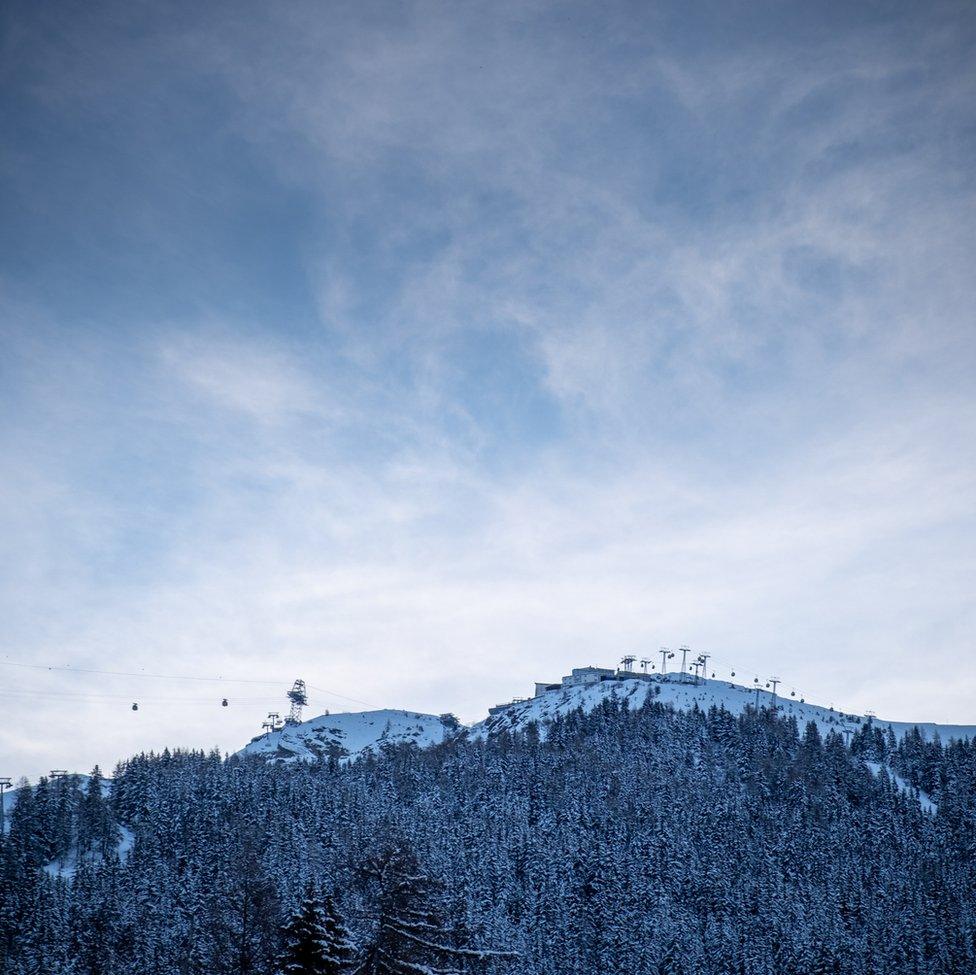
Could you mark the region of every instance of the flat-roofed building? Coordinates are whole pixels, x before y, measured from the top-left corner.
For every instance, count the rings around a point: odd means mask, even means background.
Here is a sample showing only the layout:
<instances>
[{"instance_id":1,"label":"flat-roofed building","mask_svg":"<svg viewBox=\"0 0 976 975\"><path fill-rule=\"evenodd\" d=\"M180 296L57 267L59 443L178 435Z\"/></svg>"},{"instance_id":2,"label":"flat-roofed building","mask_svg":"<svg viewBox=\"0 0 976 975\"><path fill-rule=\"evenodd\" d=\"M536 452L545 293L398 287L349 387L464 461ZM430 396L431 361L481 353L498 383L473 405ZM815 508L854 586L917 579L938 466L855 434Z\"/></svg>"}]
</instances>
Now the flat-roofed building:
<instances>
[{"instance_id":1,"label":"flat-roofed building","mask_svg":"<svg viewBox=\"0 0 976 975\"><path fill-rule=\"evenodd\" d=\"M563 677L562 682L562 687L569 687L597 683L603 680L614 679L615 673L613 669L588 666L573 669L570 675Z\"/></svg>"}]
</instances>

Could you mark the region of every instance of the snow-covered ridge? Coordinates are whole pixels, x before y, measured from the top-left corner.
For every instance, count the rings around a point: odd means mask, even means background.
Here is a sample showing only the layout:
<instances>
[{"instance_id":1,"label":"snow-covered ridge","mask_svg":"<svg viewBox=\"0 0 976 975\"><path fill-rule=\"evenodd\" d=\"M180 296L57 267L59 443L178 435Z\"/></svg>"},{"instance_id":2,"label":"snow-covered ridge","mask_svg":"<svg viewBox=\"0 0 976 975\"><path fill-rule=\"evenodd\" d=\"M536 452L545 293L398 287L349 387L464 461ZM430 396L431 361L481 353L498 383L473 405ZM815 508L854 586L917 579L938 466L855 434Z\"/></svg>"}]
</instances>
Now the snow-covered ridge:
<instances>
[{"instance_id":1,"label":"snow-covered ridge","mask_svg":"<svg viewBox=\"0 0 976 975\"><path fill-rule=\"evenodd\" d=\"M801 727L812 720L824 734L832 730L849 737L869 720L882 729L891 728L897 738L916 726L927 739L938 735L943 740L976 737L976 727L889 721L848 713L802 701L791 695L775 696L763 687L758 690L727 681L693 677L690 673L647 674L581 667L559 684L536 684L536 696L491 708L488 718L466 729L472 739L480 740L505 731L520 731L537 722L544 738L546 723L577 710L591 711L607 700L615 700L625 707L638 708L650 699L680 709L722 707L734 714L741 714L747 706L774 707L783 715L794 717ZM464 730L450 715L438 716L398 710L382 710L370 712L327 714L256 737L238 754L258 756L275 761L316 761L333 756L345 762L379 750L383 745L413 743L421 747L438 744Z\"/></svg>"},{"instance_id":2,"label":"snow-covered ridge","mask_svg":"<svg viewBox=\"0 0 976 975\"><path fill-rule=\"evenodd\" d=\"M376 753L385 745L412 743L422 747L437 744L454 735L459 727L450 715L439 716L399 710L379 710L370 712L326 714L256 737L237 754L259 756L270 760L289 762L300 761L311 762L332 757L342 760L352 760L368 753Z\"/></svg>"},{"instance_id":3,"label":"snow-covered ridge","mask_svg":"<svg viewBox=\"0 0 976 975\"><path fill-rule=\"evenodd\" d=\"M943 740L976 737L976 726L939 725L930 723L888 721L849 713L804 702L792 696L775 695L764 689L750 688L727 681L693 677L690 673L661 674L615 673L607 671L602 678L586 683L564 683L557 685L537 685L537 695L530 699L492 708L489 717L471 728L472 737L487 737L504 730L513 731L520 730L537 721L544 736L544 725L558 716L564 716L578 709L588 712L610 698L627 707L639 708L650 698L680 709L722 707L734 714L741 714L747 706L774 707L783 715L795 717L801 728L812 720L824 734L831 730L852 733L869 720L882 729L891 728L897 738L916 726L927 739L938 735Z\"/></svg>"}]
</instances>

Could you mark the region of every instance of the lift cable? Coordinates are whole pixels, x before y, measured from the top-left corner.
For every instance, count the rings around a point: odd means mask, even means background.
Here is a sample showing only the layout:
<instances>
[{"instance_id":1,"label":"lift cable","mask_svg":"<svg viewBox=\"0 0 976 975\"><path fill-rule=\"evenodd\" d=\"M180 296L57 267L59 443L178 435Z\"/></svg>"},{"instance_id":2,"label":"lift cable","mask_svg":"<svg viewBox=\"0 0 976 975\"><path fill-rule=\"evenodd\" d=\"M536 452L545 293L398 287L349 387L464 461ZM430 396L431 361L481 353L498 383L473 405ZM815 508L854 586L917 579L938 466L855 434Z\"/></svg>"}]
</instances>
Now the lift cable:
<instances>
[{"instance_id":1,"label":"lift cable","mask_svg":"<svg viewBox=\"0 0 976 975\"><path fill-rule=\"evenodd\" d=\"M0 665L25 669L64 673L149 679L188 681L228 684L245 684L282 687L287 687L290 681L279 681L255 679L213 677L194 675L164 674L145 672L131 672L75 667L64 665L56 665L34 664L16 661L0 660ZM336 692L316 685L308 684L309 688L325 695L363 705L380 710L380 706L364 700Z\"/></svg>"},{"instance_id":2,"label":"lift cable","mask_svg":"<svg viewBox=\"0 0 976 975\"><path fill-rule=\"evenodd\" d=\"M231 678L168 674L163 674L144 672L128 672L74 667L66 665L53 665L33 664L11 661L0 661L0 666L6 666L37 670L107 676L212 682L225 683L258 684L269 686L283 686L290 682L253 679Z\"/></svg>"}]
</instances>

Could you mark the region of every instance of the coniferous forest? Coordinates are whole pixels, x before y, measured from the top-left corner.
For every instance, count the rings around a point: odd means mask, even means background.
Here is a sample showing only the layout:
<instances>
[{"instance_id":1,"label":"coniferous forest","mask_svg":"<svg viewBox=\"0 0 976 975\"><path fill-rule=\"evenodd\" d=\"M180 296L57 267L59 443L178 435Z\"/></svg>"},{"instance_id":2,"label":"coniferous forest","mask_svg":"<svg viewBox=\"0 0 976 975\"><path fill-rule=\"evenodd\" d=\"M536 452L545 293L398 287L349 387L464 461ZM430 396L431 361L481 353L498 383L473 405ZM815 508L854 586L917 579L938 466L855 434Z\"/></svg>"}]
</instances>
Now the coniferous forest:
<instances>
[{"instance_id":1,"label":"coniferous forest","mask_svg":"<svg viewBox=\"0 0 976 975\"><path fill-rule=\"evenodd\" d=\"M927 742L914 732L900 741L867 724L848 744L767 710L677 712L654 701L632 712L610 702L588 714L576 713L547 728L475 742L463 738L426 750L403 745L351 764L276 765L200 752L140 755L118 765L109 790L98 779L67 778L20 790L0 852L0 971L5 975L261 975L316 973L500 972L515 975L678 975L883 975L976 972L976 744ZM883 764L932 798L934 812L865 763Z\"/></svg>"}]
</instances>

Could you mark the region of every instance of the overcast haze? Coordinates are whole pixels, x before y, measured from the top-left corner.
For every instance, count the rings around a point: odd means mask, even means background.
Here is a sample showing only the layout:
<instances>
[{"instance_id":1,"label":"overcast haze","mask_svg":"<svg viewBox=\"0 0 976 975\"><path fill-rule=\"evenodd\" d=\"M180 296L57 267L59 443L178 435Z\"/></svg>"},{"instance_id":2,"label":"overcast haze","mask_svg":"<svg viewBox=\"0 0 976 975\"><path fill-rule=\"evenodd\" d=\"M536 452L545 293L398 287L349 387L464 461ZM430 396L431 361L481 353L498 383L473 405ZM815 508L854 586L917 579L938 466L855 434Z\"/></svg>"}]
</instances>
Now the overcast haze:
<instances>
[{"instance_id":1,"label":"overcast haze","mask_svg":"<svg viewBox=\"0 0 976 975\"><path fill-rule=\"evenodd\" d=\"M487 707L580 666L687 642L746 679L776 673L810 700L894 718L973 723L976 538L976 166L976 14L971 3L519 3L5 3L2 15L0 361L0 775L107 766L139 749L169 745L241 747L294 678L373 704L482 718ZM278 686L147 680L28 669L11 663L280 682ZM363 705L313 691L313 711Z\"/></svg>"}]
</instances>

